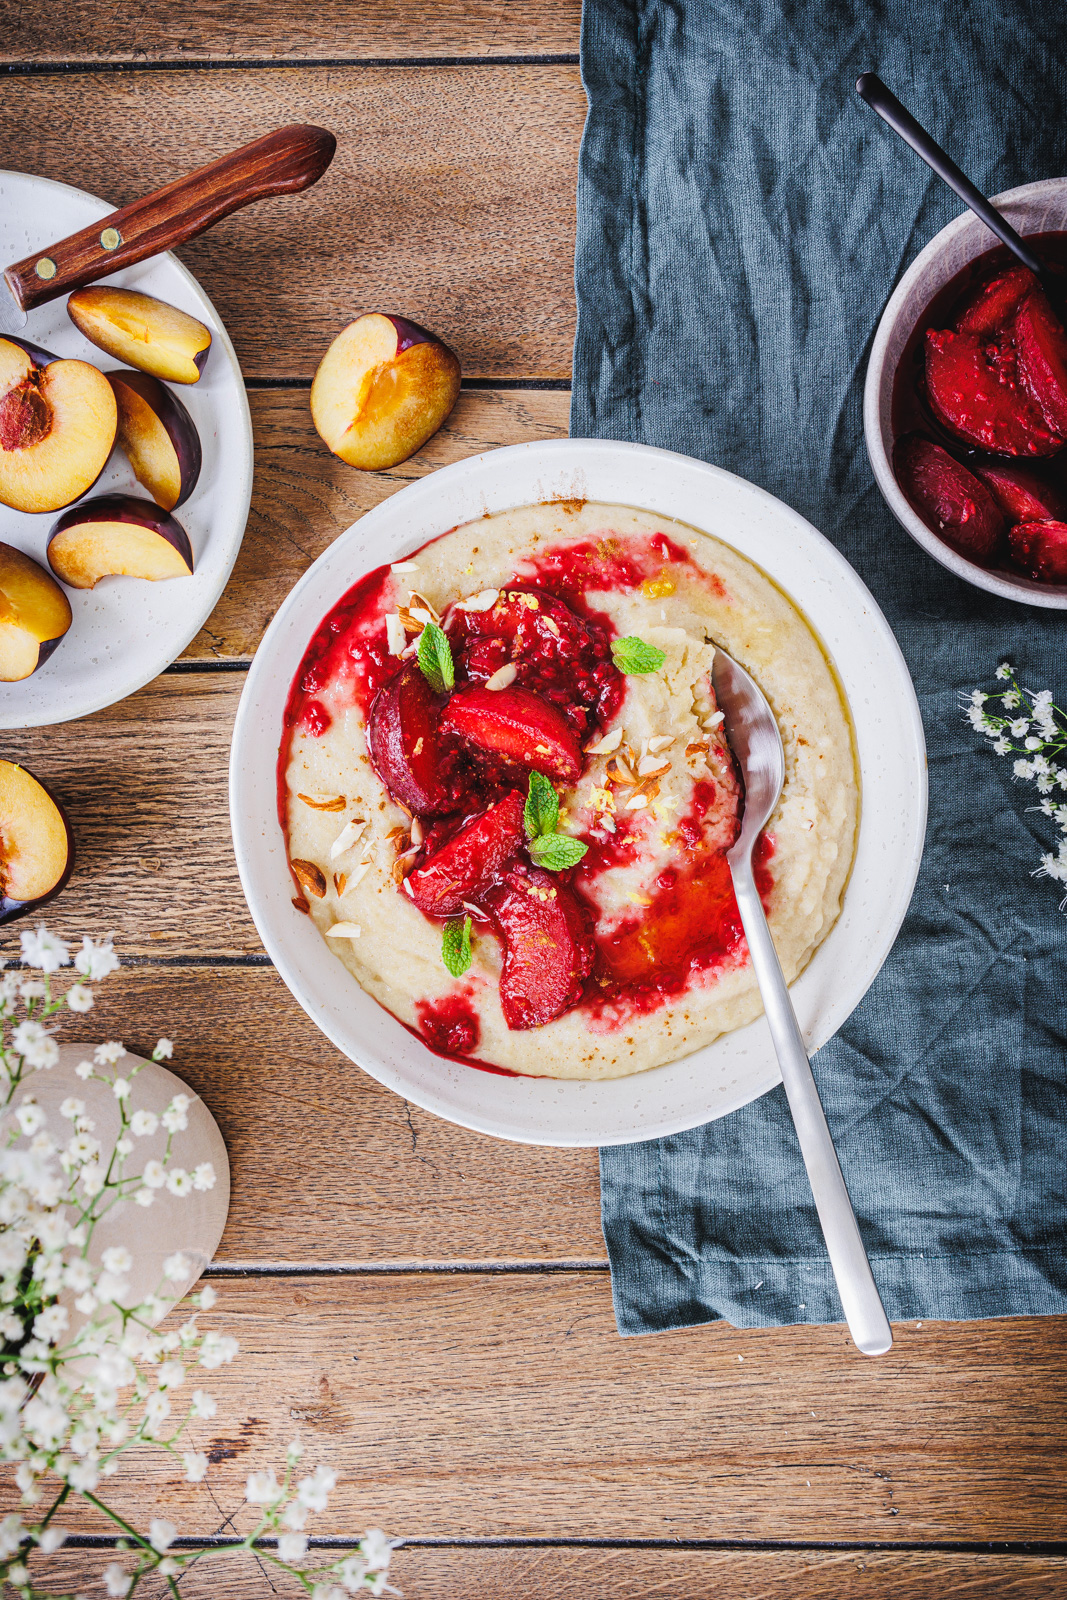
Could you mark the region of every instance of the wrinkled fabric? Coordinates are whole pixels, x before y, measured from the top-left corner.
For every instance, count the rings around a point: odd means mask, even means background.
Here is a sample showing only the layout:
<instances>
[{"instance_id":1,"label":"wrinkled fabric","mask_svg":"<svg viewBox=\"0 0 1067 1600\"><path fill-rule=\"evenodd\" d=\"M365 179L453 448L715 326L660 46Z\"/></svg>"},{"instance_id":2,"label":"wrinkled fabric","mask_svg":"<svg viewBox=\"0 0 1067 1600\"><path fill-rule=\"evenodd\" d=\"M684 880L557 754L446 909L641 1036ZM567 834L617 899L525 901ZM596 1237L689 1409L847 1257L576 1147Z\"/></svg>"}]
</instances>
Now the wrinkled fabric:
<instances>
[{"instance_id":1,"label":"wrinkled fabric","mask_svg":"<svg viewBox=\"0 0 1067 1600\"><path fill-rule=\"evenodd\" d=\"M1060 4L809 0L585 0L581 58L590 107L581 156L576 273L579 307L571 434L629 439L689 453L752 479L811 519L857 568L888 616L915 679L930 753L930 821L922 872L906 924L871 992L813 1065L885 1306L892 1318L967 1318L1067 1311L1063 1230L1067 1214L1064 956L1067 934L1058 885L1031 876L1055 826L1032 808L1037 798L961 717L960 695L994 686L995 667L1008 655L1027 684L1067 699L1066 615L1002 601L958 581L923 553L896 523L875 488L864 445L860 401L870 339L890 289L923 245L961 210L958 200L860 103L853 86L861 70L878 70L987 193L1067 171L1067 24ZM620 1332L634 1335L725 1318L739 1326L841 1321L842 1313L782 1089L686 1135L601 1151L602 1210Z\"/></svg>"}]
</instances>

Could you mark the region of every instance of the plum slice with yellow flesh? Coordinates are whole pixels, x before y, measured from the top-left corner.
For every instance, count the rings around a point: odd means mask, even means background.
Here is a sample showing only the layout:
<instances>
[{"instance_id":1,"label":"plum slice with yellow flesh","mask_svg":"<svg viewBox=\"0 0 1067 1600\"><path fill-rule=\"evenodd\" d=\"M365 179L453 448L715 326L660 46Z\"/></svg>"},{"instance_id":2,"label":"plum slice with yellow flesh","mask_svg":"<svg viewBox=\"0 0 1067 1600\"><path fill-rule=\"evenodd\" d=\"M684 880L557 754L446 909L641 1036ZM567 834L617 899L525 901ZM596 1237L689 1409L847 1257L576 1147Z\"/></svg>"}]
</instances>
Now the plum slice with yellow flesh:
<instances>
[{"instance_id":1,"label":"plum slice with yellow flesh","mask_svg":"<svg viewBox=\"0 0 1067 1600\"><path fill-rule=\"evenodd\" d=\"M905 494L933 531L965 557L980 564L988 563L992 559L1007 528L1006 518L986 485L939 446L916 434L899 440L894 450L894 472Z\"/></svg>"},{"instance_id":2,"label":"plum slice with yellow flesh","mask_svg":"<svg viewBox=\"0 0 1067 1600\"><path fill-rule=\"evenodd\" d=\"M379 690L371 706L368 722L368 747L372 763L392 796L417 815L444 815L460 808L467 788L457 745L442 732L440 703L423 674L416 659L412 658Z\"/></svg>"},{"instance_id":3,"label":"plum slice with yellow flesh","mask_svg":"<svg viewBox=\"0 0 1067 1600\"><path fill-rule=\"evenodd\" d=\"M1059 488L1047 482L1040 472L1022 465L998 462L994 463L975 463L971 470L986 486L1012 523L1064 518L1067 513L1067 499Z\"/></svg>"},{"instance_id":4,"label":"plum slice with yellow flesh","mask_svg":"<svg viewBox=\"0 0 1067 1600\"><path fill-rule=\"evenodd\" d=\"M1043 520L1021 523L1012 528L1009 535L1009 546L1013 559L1035 581L1056 585L1067 585L1067 522L1056 520Z\"/></svg>"},{"instance_id":5,"label":"plum slice with yellow flesh","mask_svg":"<svg viewBox=\"0 0 1067 1600\"><path fill-rule=\"evenodd\" d=\"M0 922L6 922L35 910L56 895L67 883L74 863L74 840L65 812L43 783L20 765L0 759Z\"/></svg>"},{"instance_id":6,"label":"plum slice with yellow flesh","mask_svg":"<svg viewBox=\"0 0 1067 1600\"><path fill-rule=\"evenodd\" d=\"M410 894L416 905L428 915L446 917L454 915L484 887L490 883L524 841L524 795L511 790L503 799L463 827L439 848L426 857L407 878Z\"/></svg>"},{"instance_id":7,"label":"plum slice with yellow flesh","mask_svg":"<svg viewBox=\"0 0 1067 1600\"><path fill-rule=\"evenodd\" d=\"M91 589L104 577L123 576L155 581L192 575L193 557L190 542L179 521L156 505L134 496L117 494L100 496L68 510L52 525L47 554L52 571L65 583L77 589Z\"/></svg>"},{"instance_id":8,"label":"plum slice with yellow flesh","mask_svg":"<svg viewBox=\"0 0 1067 1600\"><path fill-rule=\"evenodd\" d=\"M478 904L486 911L505 946L499 988L502 1011L508 1028L517 1031L544 1026L581 998L584 980L592 969L595 948L589 917L575 894L554 875L535 867L522 872L515 868L478 897Z\"/></svg>"},{"instance_id":9,"label":"plum slice with yellow flesh","mask_svg":"<svg viewBox=\"0 0 1067 1600\"><path fill-rule=\"evenodd\" d=\"M186 407L160 380L145 372L124 371L105 374L114 392L118 409L118 443L128 458L137 479L159 505L169 512L184 503L192 492L201 472L202 452L198 432Z\"/></svg>"},{"instance_id":10,"label":"plum slice with yellow flesh","mask_svg":"<svg viewBox=\"0 0 1067 1600\"><path fill-rule=\"evenodd\" d=\"M1050 428L1045 418L1019 380L1015 347L1008 334L988 342L974 334L932 329L926 333L925 366L927 396L936 417L950 433L972 447L1007 456L1040 457L1056 454L1064 446L1064 437Z\"/></svg>"},{"instance_id":11,"label":"plum slice with yellow flesh","mask_svg":"<svg viewBox=\"0 0 1067 1600\"><path fill-rule=\"evenodd\" d=\"M384 470L409 458L437 431L452 410L460 391L460 364L453 350L432 333L402 317L369 312L347 326L334 340L317 369L309 398L315 429L331 451L350 465L366 470Z\"/></svg>"},{"instance_id":12,"label":"plum slice with yellow flesh","mask_svg":"<svg viewBox=\"0 0 1067 1600\"><path fill-rule=\"evenodd\" d=\"M0 501L17 510L34 513L58 510L84 494L98 478L113 448L117 424L117 408L111 387L96 367L78 360L54 359L40 366L22 344L0 338Z\"/></svg>"},{"instance_id":13,"label":"plum slice with yellow flesh","mask_svg":"<svg viewBox=\"0 0 1067 1600\"><path fill-rule=\"evenodd\" d=\"M1037 290L1025 300L1015 319L1013 330L1020 378L1024 387L1040 411L1049 428L1067 437L1067 335L1043 292Z\"/></svg>"},{"instance_id":14,"label":"plum slice with yellow flesh","mask_svg":"<svg viewBox=\"0 0 1067 1600\"><path fill-rule=\"evenodd\" d=\"M442 726L467 744L517 766L538 771L561 782L573 785L582 770L582 755L578 740L562 713L555 706L530 690L514 687L497 690L477 687L460 690L450 698L442 718Z\"/></svg>"},{"instance_id":15,"label":"plum slice with yellow flesh","mask_svg":"<svg viewBox=\"0 0 1067 1600\"><path fill-rule=\"evenodd\" d=\"M158 378L177 383L194 384L199 380L208 356L212 338L210 330L196 318L156 298L140 292L104 285L84 287L71 294L66 305L69 316L84 337L114 358Z\"/></svg>"},{"instance_id":16,"label":"plum slice with yellow flesh","mask_svg":"<svg viewBox=\"0 0 1067 1600\"><path fill-rule=\"evenodd\" d=\"M28 677L52 655L71 625L72 611L66 596L51 574L24 553L5 543L0 543L0 682L16 682Z\"/></svg>"}]
</instances>

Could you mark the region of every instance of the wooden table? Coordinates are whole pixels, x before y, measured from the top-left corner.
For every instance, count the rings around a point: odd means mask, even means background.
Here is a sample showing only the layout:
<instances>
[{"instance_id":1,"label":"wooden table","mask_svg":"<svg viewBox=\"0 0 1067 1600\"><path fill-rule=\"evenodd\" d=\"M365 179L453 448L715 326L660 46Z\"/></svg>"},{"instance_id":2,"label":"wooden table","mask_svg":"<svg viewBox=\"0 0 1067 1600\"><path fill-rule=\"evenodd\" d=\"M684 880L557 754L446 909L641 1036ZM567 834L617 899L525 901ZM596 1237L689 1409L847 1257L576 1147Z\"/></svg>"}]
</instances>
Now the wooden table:
<instances>
[{"instance_id":1,"label":"wooden table","mask_svg":"<svg viewBox=\"0 0 1067 1600\"><path fill-rule=\"evenodd\" d=\"M1066 1319L899 1326L893 1353L874 1363L856 1355L842 1327L737 1332L726 1326L625 1342L616 1337L599 1219L596 1154L502 1145L448 1126L386 1092L337 1054L293 1002L262 951L236 879L226 813L226 756L244 673L265 625L294 581L346 525L414 477L489 446L566 434L573 329L574 178L585 106L577 63L579 0L222 0L100 8L86 0L3 0L0 164L63 179L120 203L285 121L316 121L337 131L338 158L310 195L266 203L226 220L180 253L224 315L248 380L256 443L255 495L242 554L214 616L180 661L135 697L81 723L8 737L2 749L51 779L75 817L80 870L51 917L63 932L114 930L127 965L75 1032L147 1050L161 1031L178 1041L174 1065L216 1112L231 1154L234 1204L213 1272L222 1294L216 1320L241 1338L243 1356L212 1383L223 1401L207 1485L169 1487L159 1466L130 1467L114 1485L116 1504L144 1519L161 1504L177 1506L183 1534L239 1527L246 1472L279 1460L294 1431L342 1476L322 1532L346 1538L375 1523L409 1539L394 1568L408 1600L648 1597L1035 1597L1067 1594L1067 1504L1064 1493ZM467 382L450 424L416 459L385 475L362 475L331 457L310 426L307 387L326 344L355 311L381 308L424 320L460 351ZM181 1587L191 1597L287 1594L252 1563L214 1578L195 1570ZM54 1559L54 1583L85 1584L105 1560L78 1549Z\"/></svg>"}]
</instances>

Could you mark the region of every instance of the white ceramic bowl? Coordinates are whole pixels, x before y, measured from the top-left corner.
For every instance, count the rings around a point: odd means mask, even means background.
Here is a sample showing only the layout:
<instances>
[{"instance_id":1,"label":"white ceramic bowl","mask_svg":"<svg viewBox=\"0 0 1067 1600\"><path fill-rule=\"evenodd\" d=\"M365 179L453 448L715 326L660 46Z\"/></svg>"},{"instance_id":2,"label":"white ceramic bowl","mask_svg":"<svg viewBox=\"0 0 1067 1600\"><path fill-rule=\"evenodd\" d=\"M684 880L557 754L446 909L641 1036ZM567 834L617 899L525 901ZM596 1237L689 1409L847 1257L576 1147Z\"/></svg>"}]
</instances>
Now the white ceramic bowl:
<instances>
[{"instance_id":1,"label":"white ceramic bowl","mask_svg":"<svg viewBox=\"0 0 1067 1600\"><path fill-rule=\"evenodd\" d=\"M66 590L74 614L71 628L49 660L28 679L0 686L0 728L21 728L53 724L88 715L132 694L177 658L207 620L227 582L243 538L252 487L252 428L245 390L236 354L212 303L180 261L166 253L108 277L108 283L154 295L194 315L212 329L212 350L198 384L173 386L199 431L203 454L202 473L190 499L174 513L192 541L195 569L192 576L157 582L108 577L91 590ZM10 262L95 222L114 207L71 186L18 172L0 171L0 262ZM109 372L123 365L86 340L70 320L64 296L30 312L21 335L57 355L83 359ZM0 538L45 565L48 534L59 513L25 514L0 505ZM150 500L117 447L98 481L83 499L110 492L131 493Z\"/></svg>"},{"instance_id":2,"label":"white ceramic bowl","mask_svg":"<svg viewBox=\"0 0 1067 1600\"><path fill-rule=\"evenodd\" d=\"M916 542L944 567L975 586L1003 597L1047 608L1067 609L1067 587L1043 584L976 565L937 537L914 511L896 481L891 464L893 441L891 417L893 383L899 360L916 325L934 296L971 261L999 244L998 239L968 210L935 236L907 270L887 304L875 334L865 383L864 424L867 447L875 479L891 511ZM1067 177L1030 183L993 197L993 202L1021 235L1067 230Z\"/></svg>"},{"instance_id":3,"label":"white ceramic bowl","mask_svg":"<svg viewBox=\"0 0 1067 1600\"><path fill-rule=\"evenodd\" d=\"M294 909L277 807L276 768L284 703L307 643L324 614L366 570L409 554L431 537L487 513L553 498L583 498L647 509L706 530L757 563L792 597L818 631L840 675L854 718L863 791L857 856L839 921L791 991L805 1037L813 1049L826 1041L853 1010L881 967L908 906L921 854L926 814L925 742L911 680L896 641L868 590L837 550L794 511L745 480L681 455L628 443L563 440L504 448L460 462L409 485L356 522L319 558L284 602L257 651L238 710L231 754L231 822L242 885L265 947L296 999L337 1047L384 1085L433 1113L470 1128L517 1141L565 1146L624 1143L676 1132L723 1115L774 1087L780 1076L763 1018L680 1061L631 1077L600 1083L495 1076L437 1057L367 995L327 948L311 920Z\"/></svg>"}]
</instances>

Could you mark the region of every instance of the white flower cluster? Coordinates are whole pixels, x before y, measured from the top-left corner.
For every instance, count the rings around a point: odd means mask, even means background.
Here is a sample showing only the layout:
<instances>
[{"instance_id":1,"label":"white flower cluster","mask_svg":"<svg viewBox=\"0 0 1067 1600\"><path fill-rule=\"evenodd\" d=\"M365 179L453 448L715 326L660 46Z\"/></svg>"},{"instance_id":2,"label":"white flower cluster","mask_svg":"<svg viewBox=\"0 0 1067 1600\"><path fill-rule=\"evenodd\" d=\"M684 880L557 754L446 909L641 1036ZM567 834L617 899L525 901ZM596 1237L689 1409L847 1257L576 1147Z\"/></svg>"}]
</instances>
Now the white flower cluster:
<instances>
[{"instance_id":1,"label":"white flower cluster","mask_svg":"<svg viewBox=\"0 0 1067 1600\"><path fill-rule=\"evenodd\" d=\"M129 1305L133 1254L121 1244L93 1252L93 1234L102 1217L126 1201L150 1206L162 1190L177 1197L212 1188L216 1175L207 1161L187 1170L172 1161L172 1143L188 1126L189 1096L178 1092L161 1112L132 1105L140 1065L125 1066L126 1050L117 1040L100 1046L75 1071L83 1081L105 1086L118 1104L120 1128L109 1149L102 1144L83 1098L71 1094L59 1106L63 1127L50 1128L25 1079L28 1073L51 1070L59 1060L51 1020L64 1008L83 1013L95 1003L85 980L101 981L119 966L110 941L86 939L72 960L67 944L43 927L21 936L23 962L43 978L0 975L0 1405L0 1462L10 1465L25 1508L45 1506L29 1518L14 1512L0 1521L0 1580L25 1596L44 1596L38 1567L31 1576L27 1560L55 1553L68 1537L55 1518L74 1493L120 1522L96 1491L119 1470L120 1457L132 1444L150 1442L177 1457L190 1483L204 1480L210 1460L184 1436L194 1419L211 1419L218 1409L214 1397L197 1387L179 1416L174 1403L193 1365L212 1371L235 1359L237 1340L216 1330L200 1331L197 1318L217 1301L209 1284L191 1297L194 1313L164 1333L155 1328L196 1274L196 1264L179 1251L163 1261L161 1283L138 1304ZM373 1530L358 1548L326 1568L306 1569L308 1514L323 1510L337 1475L325 1465L293 1483L300 1446L292 1446L281 1483L272 1469L249 1478L248 1499L263 1508L259 1524L240 1544L250 1549L265 1536L278 1539L275 1563L298 1575L315 1600L334 1600L360 1589L383 1594L393 1542ZM171 1580L186 1565L219 1549L174 1548L177 1525L158 1517L135 1539L121 1522L130 1567L113 1561L102 1576L109 1596L124 1596L151 1570ZM164 1150L127 1177L125 1166L139 1144L163 1130ZM51 996L51 974L72 963L79 976L63 996ZM152 1055L156 1061L172 1056L172 1043L161 1038Z\"/></svg>"},{"instance_id":2,"label":"white flower cluster","mask_svg":"<svg viewBox=\"0 0 1067 1600\"><path fill-rule=\"evenodd\" d=\"M1015 778L1033 783L1042 797L1037 809L1055 822L1060 835L1055 852L1045 852L1033 876L1048 877L1067 886L1067 714L1053 703L1051 690L1032 692L1021 687L1009 662L998 667L995 677L1009 687L991 694L975 689L963 708L973 728L990 740L997 755L1013 758L1012 768ZM1067 906L1067 897L1063 898L1061 909Z\"/></svg>"}]
</instances>

